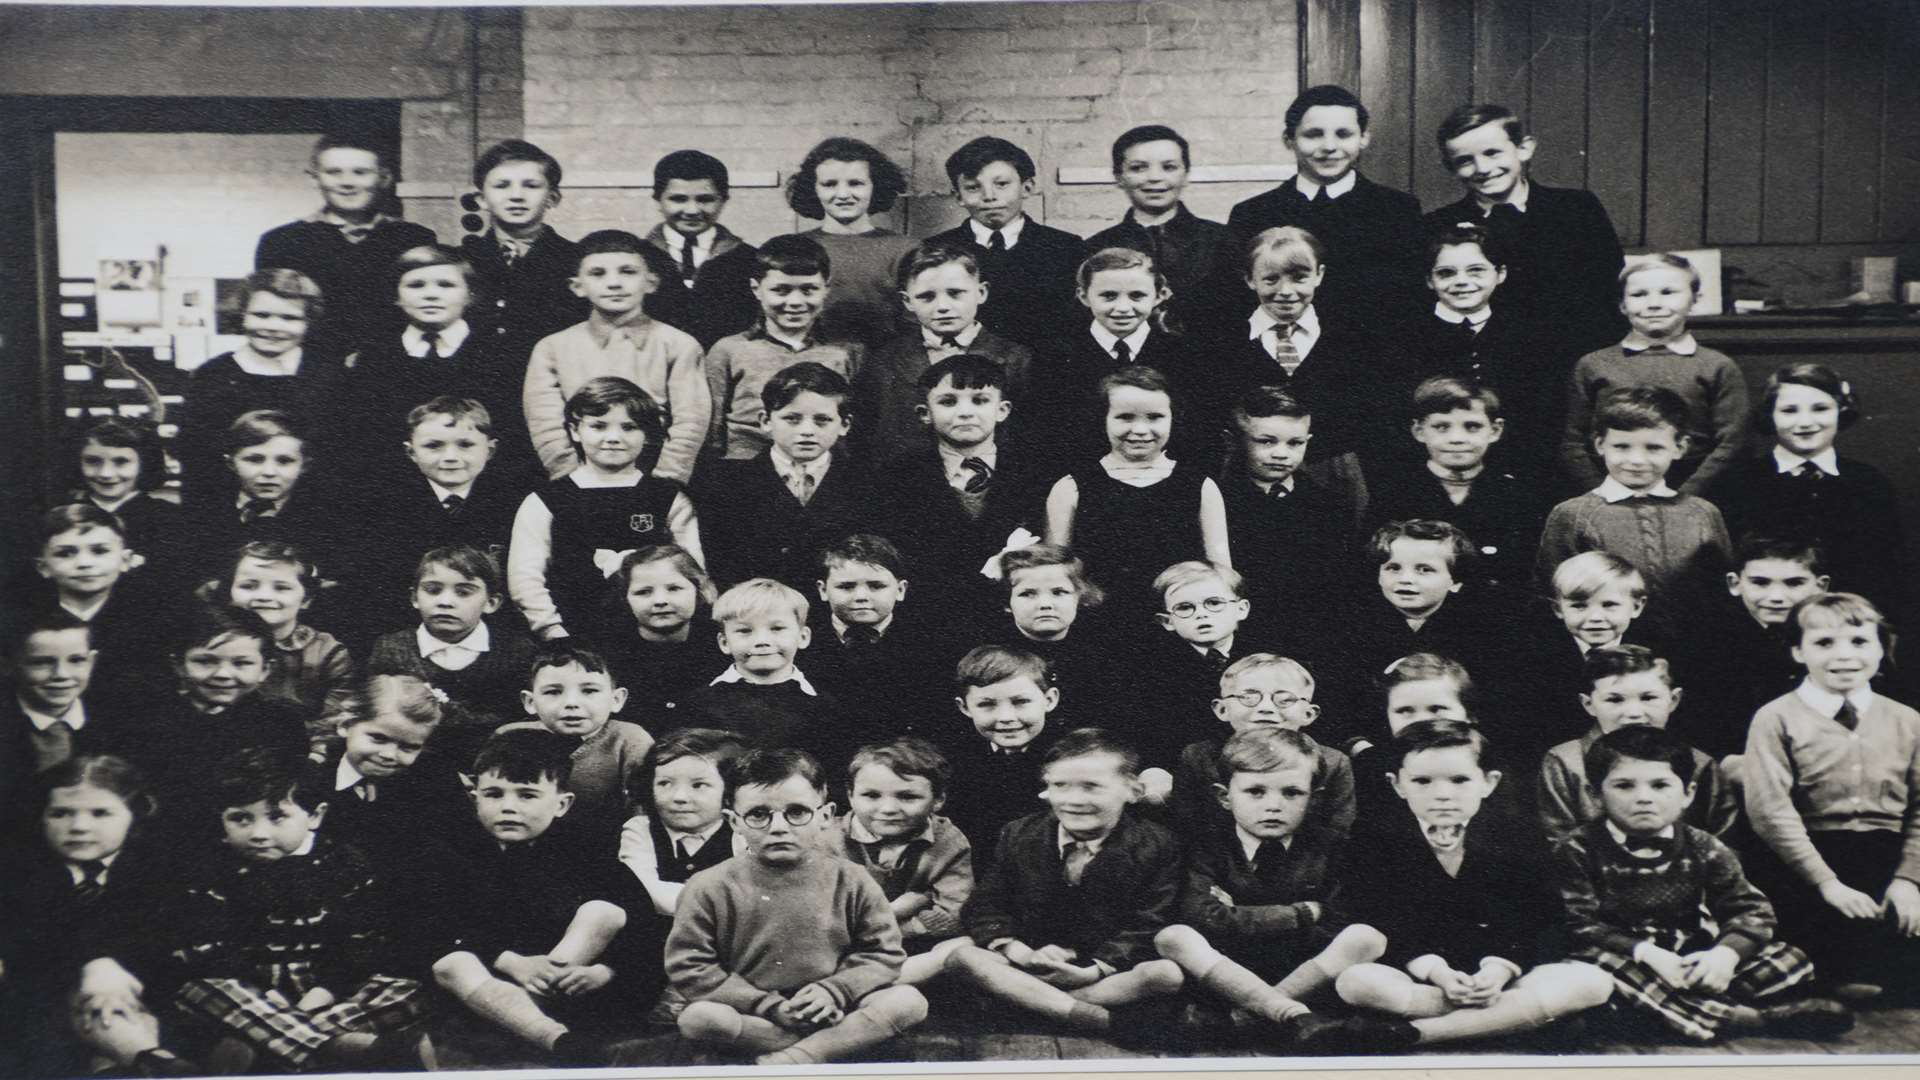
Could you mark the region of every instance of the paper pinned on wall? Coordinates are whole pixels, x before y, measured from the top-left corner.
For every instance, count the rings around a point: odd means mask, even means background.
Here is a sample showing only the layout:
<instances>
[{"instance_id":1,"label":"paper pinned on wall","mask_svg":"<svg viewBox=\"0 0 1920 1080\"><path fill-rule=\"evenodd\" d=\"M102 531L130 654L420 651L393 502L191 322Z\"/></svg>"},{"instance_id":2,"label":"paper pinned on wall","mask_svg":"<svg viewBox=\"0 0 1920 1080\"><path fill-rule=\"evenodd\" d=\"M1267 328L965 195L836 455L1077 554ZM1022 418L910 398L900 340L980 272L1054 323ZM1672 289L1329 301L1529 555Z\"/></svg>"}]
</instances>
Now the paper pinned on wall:
<instances>
[{"instance_id":1,"label":"paper pinned on wall","mask_svg":"<svg viewBox=\"0 0 1920 1080\"><path fill-rule=\"evenodd\" d=\"M159 284L159 264L157 260L125 259L102 259L99 263L98 281L99 289L96 299L100 327L138 327L159 325L162 320L162 300Z\"/></svg>"}]
</instances>

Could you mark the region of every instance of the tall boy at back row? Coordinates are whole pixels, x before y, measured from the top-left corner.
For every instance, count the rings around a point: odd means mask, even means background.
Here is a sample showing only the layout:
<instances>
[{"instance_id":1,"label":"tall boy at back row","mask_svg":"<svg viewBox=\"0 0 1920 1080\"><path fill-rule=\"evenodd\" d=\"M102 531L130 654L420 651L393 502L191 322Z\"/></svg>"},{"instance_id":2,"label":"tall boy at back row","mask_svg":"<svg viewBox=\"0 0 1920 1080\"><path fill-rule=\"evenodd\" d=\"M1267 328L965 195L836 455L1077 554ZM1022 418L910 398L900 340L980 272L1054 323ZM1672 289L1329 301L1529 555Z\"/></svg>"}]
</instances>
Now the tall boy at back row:
<instances>
[{"instance_id":1,"label":"tall boy at back row","mask_svg":"<svg viewBox=\"0 0 1920 1080\"><path fill-rule=\"evenodd\" d=\"M323 198L323 207L308 217L269 230L258 240L254 263L256 270L283 269L299 271L318 284L327 301L328 319L313 328L305 344L315 352L335 357L398 320L391 303L393 261L407 249L438 242L432 229L391 216L386 209L394 177L380 149L368 138L332 133L316 141L307 170Z\"/></svg>"},{"instance_id":2,"label":"tall boy at back row","mask_svg":"<svg viewBox=\"0 0 1920 1080\"><path fill-rule=\"evenodd\" d=\"M683 331L649 318L642 305L659 284L643 240L620 230L600 230L582 238L570 289L593 307L588 319L538 341L527 366L522 393L526 419L534 449L552 480L566 476L577 464L565 414L567 400L594 378L616 376L638 385L666 414L666 437L650 473L684 484L691 478L713 411L699 343Z\"/></svg>"},{"instance_id":3,"label":"tall boy at back row","mask_svg":"<svg viewBox=\"0 0 1920 1080\"><path fill-rule=\"evenodd\" d=\"M1194 215L1181 200L1192 166L1189 142L1174 129L1157 124L1134 127L1116 139L1111 148L1114 182L1127 196L1130 206L1122 221L1086 239L1087 253L1113 247L1126 247L1146 252L1164 275L1173 295L1167 307L1176 321L1172 329L1203 333L1238 316L1236 293L1218 294L1213 288L1216 273L1230 273L1239 260L1227 226Z\"/></svg>"},{"instance_id":4,"label":"tall boy at back row","mask_svg":"<svg viewBox=\"0 0 1920 1080\"><path fill-rule=\"evenodd\" d=\"M491 223L486 233L463 237L460 250L477 275L477 301L470 320L476 329L515 370L522 370L536 343L588 317L590 305L569 286L579 266L578 245L555 231L544 218L561 203L561 163L536 145L511 138L489 147L474 161L473 180Z\"/></svg>"},{"instance_id":5,"label":"tall boy at back row","mask_svg":"<svg viewBox=\"0 0 1920 1080\"><path fill-rule=\"evenodd\" d=\"M1035 349L1081 318L1073 293L1074 274L1083 254L1082 240L1074 234L1036 222L1022 210L1024 201L1035 194L1036 165L1028 152L998 136L982 136L969 142L949 156L944 166L955 195L970 220L930 238L928 242L970 251L979 261L982 276L992 291L980 310L981 321L992 331Z\"/></svg>"},{"instance_id":6,"label":"tall boy at back row","mask_svg":"<svg viewBox=\"0 0 1920 1080\"><path fill-rule=\"evenodd\" d=\"M1538 144L1511 111L1497 104L1463 106L1444 118L1437 132L1441 163L1465 188L1463 199L1427 213L1424 224L1436 231L1468 223L1485 229L1501 252L1508 276L1501 288L1502 304L1530 326L1546 332L1539 339L1552 347L1553 368L1618 339L1626 329L1617 311L1615 279L1624 261L1617 233L1600 201L1588 191L1540 185L1527 175Z\"/></svg>"},{"instance_id":7,"label":"tall boy at back row","mask_svg":"<svg viewBox=\"0 0 1920 1080\"><path fill-rule=\"evenodd\" d=\"M1370 315L1383 321L1383 330L1410 322L1420 311L1420 214L1418 201L1407 193L1375 183L1359 173L1358 164L1370 141L1368 109L1353 93L1342 87L1322 84L1303 91L1285 110L1283 138L1295 156L1298 171L1292 181L1233 206L1227 222L1239 250L1265 229L1288 226L1305 229L1326 246L1326 259L1333 268L1320 297L1320 305L1340 319L1354 321ZM1243 311L1252 307L1250 296L1242 305Z\"/></svg>"},{"instance_id":8,"label":"tall boy at back row","mask_svg":"<svg viewBox=\"0 0 1920 1080\"><path fill-rule=\"evenodd\" d=\"M728 168L719 159L697 150L685 149L666 154L653 168L653 197L663 221L646 234L646 242L672 262L677 271L662 279L656 296L658 317L691 333L705 350L724 337L750 329L757 311L748 288L756 250L718 223L730 195Z\"/></svg>"}]
</instances>

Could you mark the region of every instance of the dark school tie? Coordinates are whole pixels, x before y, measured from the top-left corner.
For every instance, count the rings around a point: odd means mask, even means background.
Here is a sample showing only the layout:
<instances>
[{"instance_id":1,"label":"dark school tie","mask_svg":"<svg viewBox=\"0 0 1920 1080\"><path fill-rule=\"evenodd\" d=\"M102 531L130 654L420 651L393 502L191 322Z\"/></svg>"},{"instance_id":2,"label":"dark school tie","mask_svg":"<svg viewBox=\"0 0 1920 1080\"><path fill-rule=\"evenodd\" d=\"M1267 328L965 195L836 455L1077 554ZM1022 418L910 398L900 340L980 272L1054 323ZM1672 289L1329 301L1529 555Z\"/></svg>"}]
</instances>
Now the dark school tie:
<instances>
[{"instance_id":1,"label":"dark school tie","mask_svg":"<svg viewBox=\"0 0 1920 1080\"><path fill-rule=\"evenodd\" d=\"M427 347L424 355L425 359L440 359L443 355L440 350L440 333L436 330L429 329L422 332L422 337Z\"/></svg>"},{"instance_id":2,"label":"dark school tie","mask_svg":"<svg viewBox=\"0 0 1920 1080\"><path fill-rule=\"evenodd\" d=\"M371 781L364 778L354 784L351 789L355 797L363 802L373 802L377 800L377 790L375 784Z\"/></svg>"},{"instance_id":3,"label":"dark school tie","mask_svg":"<svg viewBox=\"0 0 1920 1080\"><path fill-rule=\"evenodd\" d=\"M682 243L679 263L680 275L684 283L688 288L692 287L697 271L695 260L695 244L689 240Z\"/></svg>"},{"instance_id":4,"label":"dark school tie","mask_svg":"<svg viewBox=\"0 0 1920 1080\"><path fill-rule=\"evenodd\" d=\"M1289 490L1282 482L1275 482L1267 493L1269 498L1277 502L1285 500L1290 494Z\"/></svg>"},{"instance_id":5,"label":"dark school tie","mask_svg":"<svg viewBox=\"0 0 1920 1080\"><path fill-rule=\"evenodd\" d=\"M676 860L683 864L689 863L692 857L685 838L677 838L673 841Z\"/></svg>"},{"instance_id":6,"label":"dark school tie","mask_svg":"<svg viewBox=\"0 0 1920 1080\"><path fill-rule=\"evenodd\" d=\"M249 498L240 511L240 519L243 524L251 524L261 518L273 516L277 513L276 505L272 500L256 498Z\"/></svg>"},{"instance_id":7,"label":"dark school tie","mask_svg":"<svg viewBox=\"0 0 1920 1080\"><path fill-rule=\"evenodd\" d=\"M1125 340L1120 340L1115 343L1112 356L1117 365L1125 367L1133 361L1132 349Z\"/></svg>"},{"instance_id":8,"label":"dark school tie","mask_svg":"<svg viewBox=\"0 0 1920 1080\"><path fill-rule=\"evenodd\" d=\"M878 630L870 626L856 625L847 627L844 637L844 641L847 646L861 648L877 644L880 638Z\"/></svg>"},{"instance_id":9,"label":"dark school tie","mask_svg":"<svg viewBox=\"0 0 1920 1080\"><path fill-rule=\"evenodd\" d=\"M958 351L964 351L964 346L959 342L957 334L941 334L939 337L939 344L936 348L947 349L952 349Z\"/></svg>"},{"instance_id":10,"label":"dark school tie","mask_svg":"<svg viewBox=\"0 0 1920 1080\"><path fill-rule=\"evenodd\" d=\"M1147 226L1145 230L1147 234L1150 249L1149 253L1158 262L1160 258L1160 254L1164 239L1164 226Z\"/></svg>"},{"instance_id":11,"label":"dark school tie","mask_svg":"<svg viewBox=\"0 0 1920 1080\"><path fill-rule=\"evenodd\" d=\"M1859 714L1850 700L1843 700L1842 704L1834 717L1835 721L1845 728L1850 731L1856 730L1859 722Z\"/></svg>"},{"instance_id":12,"label":"dark school tie","mask_svg":"<svg viewBox=\"0 0 1920 1080\"><path fill-rule=\"evenodd\" d=\"M77 905L88 906L96 902L104 890L104 883L101 879L106 869L105 862L96 860L81 864L82 878L73 888L72 897Z\"/></svg>"},{"instance_id":13,"label":"dark school tie","mask_svg":"<svg viewBox=\"0 0 1920 1080\"><path fill-rule=\"evenodd\" d=\"M1794 475L1801 483L1819 483L1825 476L1824 472L1812 461L1805 461L1794 470Z\"/></svg>"},{"instance_id":14,"label":"dark school tie","mask_svg":"<svg viewBox=\"0 0 1920 1080\"><path fill-rule=\"evenodd\" d=\"M992 485L994 473L992 468L980 457L967 457L962 462L962 467L972 473L965 481L963 489L966 494L982 494Z\"/></svg>"},{"instance_id":15,"label":"dark school tie","mask_svg":"<svg viewBox=\"0 0 1920 1080\"><path fill-rule=\"evenodd\" d=\"M1499 203L1492 207L1489 216L1490 221L1504 225L1517 225L1523 218L1523 213L1519 208L1509 203Z\"/></svg>"},{"instance_id":16,"label":"dark school tie","mask_svg":"<svg viewBox=\"0 0 1920 1080\"><path fill-rule=\"evenodd\" d=\"M1069 885L1078 886L1081 881L1086 867L1093 857L1093 851L1083 842L1075 841L1069 843L1062 852L1064 876Z\"/></svg>"},{"instance_id":17,"label":"dark school tie","mask_svg":"<svg viewBox=\"0 0 1920 1080\"><path fill-rule=\"evenodd\" d=\"M441 500L441 504L448 517L457 518L463 516L465 501L460 495L450 493Z\"/></svg>"},{"instance_id":18,"label":"dark school tie","mask_svg":"<svg viewBox=\"0 0 1920 1080\"><path fill-rule=\"evenodd\" d=\"M990 233L989 241L987 246L990 251L997 252L1003 252L1007 250L1007 246L1003 234L997 230Z\"/></svg>"},{"instance_id":19,"label":"dark school tie","mask_svg":"<svg viewBox=\"0 0 1920 1080\"><path fill-rule=\"evenodd\" d=\"M1478 329L1470 320L1463 320L1456 325L1456 333L1463 342L1470 347L1477 341Z\"/></svg>"}]
</instances>

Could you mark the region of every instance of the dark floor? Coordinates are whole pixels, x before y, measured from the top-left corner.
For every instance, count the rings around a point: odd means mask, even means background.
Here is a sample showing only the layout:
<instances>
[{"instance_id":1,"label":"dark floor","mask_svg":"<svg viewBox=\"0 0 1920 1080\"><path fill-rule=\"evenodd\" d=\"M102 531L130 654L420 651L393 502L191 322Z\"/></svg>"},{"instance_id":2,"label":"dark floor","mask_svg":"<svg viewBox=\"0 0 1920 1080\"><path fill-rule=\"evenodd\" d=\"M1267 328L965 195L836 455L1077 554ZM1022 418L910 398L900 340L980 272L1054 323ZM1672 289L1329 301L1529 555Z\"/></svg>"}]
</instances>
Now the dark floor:
<instances>
[{"instance_id":1,"label":"dark floor","mask_svg":"<svg viewBox=\"0 0 1920 1080\"><path fill-rule=\"evenodd\" d=\"M1920 1053L1920 1008L1866 1008L1861 1009L1853 1031L1828 1043L1752 1036L1704 1046L1663 1039L1642 1029L1628 1031L1610 1017L1594 1017L1577 1036L1491 1041L1420 1050L1429 1055L1483 1054L1644 1056L1649 1055L1847 1055ZM871 1062L1067 1061L1124 1058L1260 1057L1270 1052L1256 1050L1141 1052L1123 1049L1103 1039L1053 1032L1032 1024L1013 1024L984 1019L942 1017L937 1015L927 1023L862 1059ZM518 1052L490 1037L470 1032L437 1040L442 1069L499 1068L551 1068L552 1062ZM624 1066L678 1067L736 1063L703 1055L673 1033L622 1043L617 1062Z\"/></svg>"}]
</instances>

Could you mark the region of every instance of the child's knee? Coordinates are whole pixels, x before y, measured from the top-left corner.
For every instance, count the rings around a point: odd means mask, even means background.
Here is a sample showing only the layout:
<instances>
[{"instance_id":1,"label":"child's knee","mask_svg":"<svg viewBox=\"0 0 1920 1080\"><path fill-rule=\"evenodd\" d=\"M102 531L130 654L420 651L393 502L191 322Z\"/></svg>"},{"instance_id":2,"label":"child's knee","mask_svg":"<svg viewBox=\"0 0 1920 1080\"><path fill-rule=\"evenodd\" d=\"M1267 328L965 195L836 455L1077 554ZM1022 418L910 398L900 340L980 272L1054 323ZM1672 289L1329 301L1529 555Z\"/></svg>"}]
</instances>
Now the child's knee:
<instances>
[{"instance_id":1,"label":"child's knee","mask_svg":"<svg viewBox=\"0 0 1920 1080\"><path fill-rule=\"evenodd\" d=\"M1189 967L1206 954L1214 951L1200 932L1193 928L1182 924L1176 924L1163 929L1155 935L1154 944L1159 955L1184 967Z\"/></svg>"},{"instance_id":2,"label":"child's knee","mask_svg":"<svg viewBox=\"0 0 1920 1080\"><path fill-rule=\"evenodd\" d=\"M924 995L913 986L895 985L874 993L862 1001L861 1009L869 1009L886 1026L896 1033L919 1024L927 1018L928 1004Z\"/></svg>"},{"instance_id":3,"label":"child's knee","mask_svg":"<svg viewBox=\"0 0 1920 1080\"><path fill-rule=\"evenodd\" d=\"M966 975L973 975L995 967L1007 965L1005 959L998 954L974 945L967 944L955 948L948 956L944 966L946 970Z\"/></svg>"},{"instance_id":4,"label":"child's knee","mask_svg":"<svg viewBox=\"0 0 1920 1080\"><path fill-rule=\"evenodd\" d=\"M1570 1010L1582 1011L1604 1005L1611 997L1615 988L1614 980L1608 973L1598 967L1585 963L1570 962L1553 966L1570 969L1566 977Z\"/></svg>"},{"instance_id":5,"label":"child's knee","mask_svg":"<svg viewBox=\"0 0 1920 1080\"><path fill-rule=\"evenodd\" d=\"M441 957L432 964L432 973L436 984L446 990L457 993L470 989L472 985L489 976L484 965L474 953L459 950Z\"/></svg>"},{"instance_id":6,"label":"child's knee","mask_svg":"<svg viewBox=\"0 0 1920 1080\"><path fill-rule=\"evenodd\" d=\"M1338 951L1339 955L1356 963L1364 963L1376 960L1385 953L1387 945L1385 935L1373 927L1363 924L1353 924L1340 931L1330 944L1330 948Z\"/></svg>"},{"instance_id":7,"label":"child's knee","mask_svg":"<svg viewBox=\"0 0 1920 1080\"><path fill-rule=\"evenodd\" d=\"M1373 1005L1389 996L1386 991L1396 973L1392 969L1376 963L1363 963L1349 967L1335 978L1335 990L1342 1001L1354 1005Z\"/></svg>"},{"instance_id":8,"label":"child's knee","mask_svg":"<svg viewBox=\"0 0 1920 1080\"><path fill-rule=\"evenodd\" d=\"M1169 959L1164 958L1145 962L1137 966L1134 970L1140 977L1148 990L1158 994L1169 995L1179 992L1186 982L1185 974L1180 965Z\"/></svg>"},{"instance_id":9,"label":"child's knee","mask_svg":"<svg viewBox=\"0 0 1920 1080\"><path fill-rule=\"evenodd\" d=\"M701 1042L725 1043L735 1041L741 1033L742 1017L736 1010L724 1004L708 1001L689 1003L678 1017L677 1025L681 1034L689 1040Z\"/></svg>"}]
</instances>

